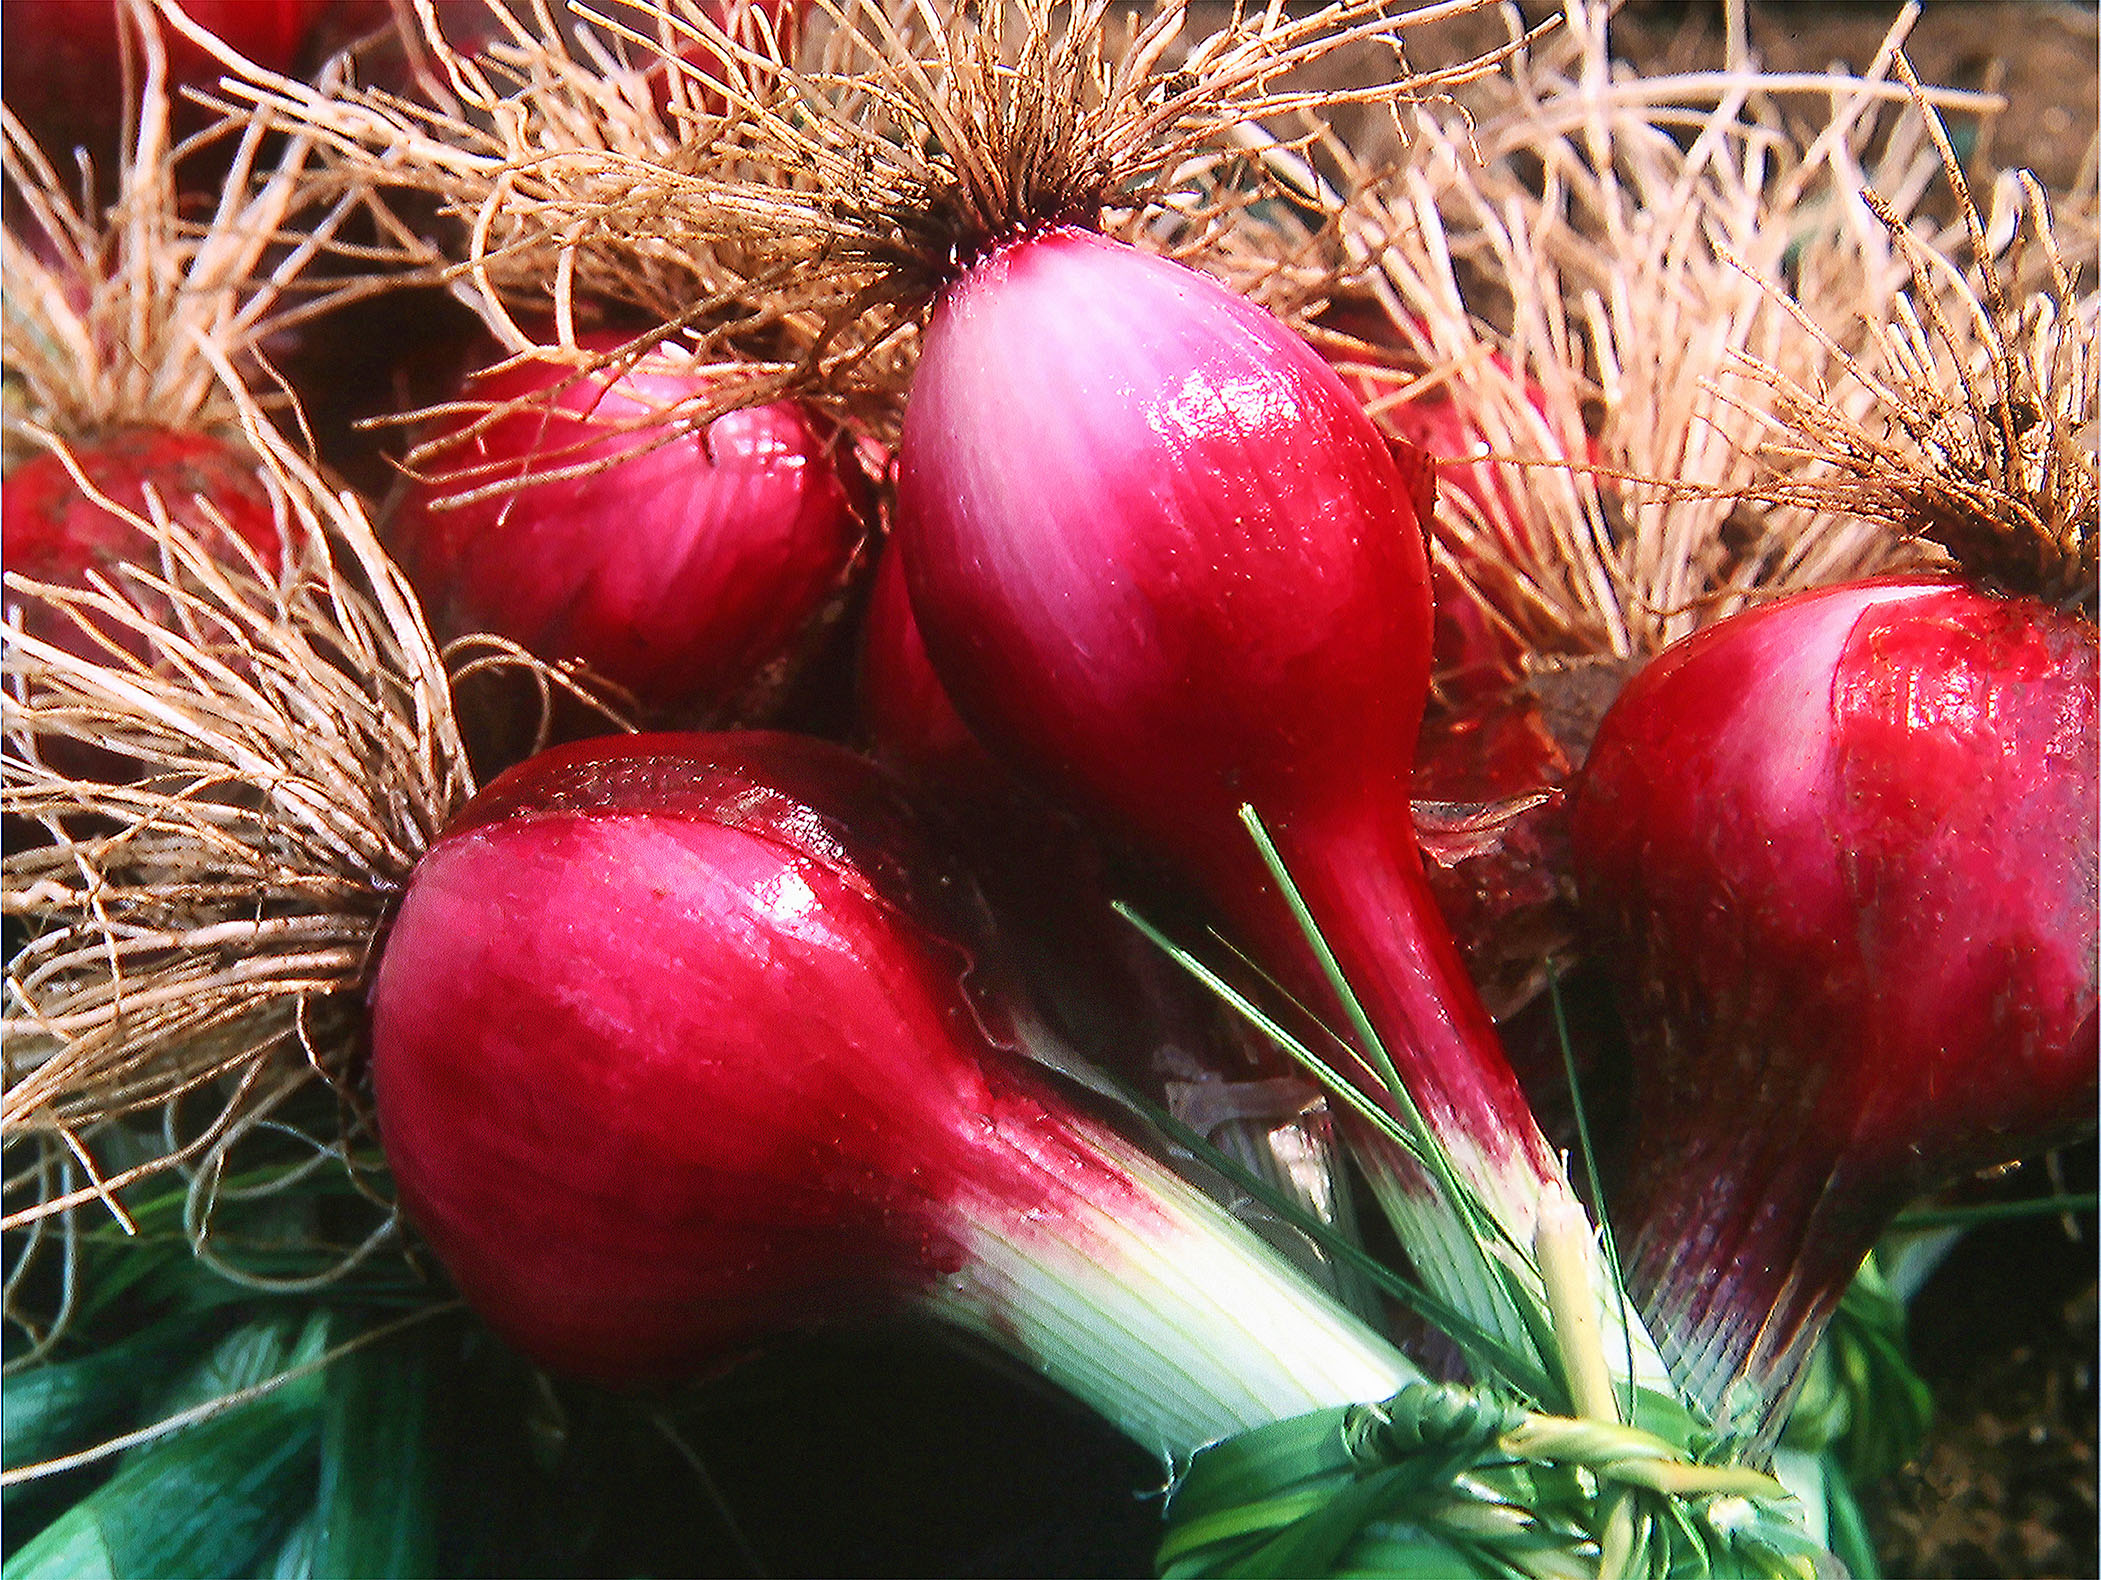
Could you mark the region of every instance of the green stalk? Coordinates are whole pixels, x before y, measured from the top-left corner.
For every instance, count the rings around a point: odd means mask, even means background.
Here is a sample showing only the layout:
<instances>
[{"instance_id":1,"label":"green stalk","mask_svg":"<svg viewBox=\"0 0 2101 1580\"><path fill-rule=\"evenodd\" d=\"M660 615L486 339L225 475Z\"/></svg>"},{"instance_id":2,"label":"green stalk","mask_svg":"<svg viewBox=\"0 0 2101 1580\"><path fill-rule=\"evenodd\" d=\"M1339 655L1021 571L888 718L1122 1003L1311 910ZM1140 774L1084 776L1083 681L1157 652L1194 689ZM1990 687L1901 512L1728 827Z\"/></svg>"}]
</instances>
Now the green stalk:
<instances>
[{"instance_id":1,"label":"green stalk","mask_svg":"<svg viewBox=\"0 0 2101 1580\"><path fill-rule=\"evenodd\" d=\"M1360 1149L1359 1161L1422 1278L1471 1319L1547 1360L1557 1355L1554 1317L1532 1246L1544 1189L1573 1204L1565 1183L1516 1183L1495 1168L1462 1166L1418 1107L1255 808L1243 804L1240 817L1345 1014L1357 1048L1383 1081L1407 1141L1404 1154L1423 1169L1431 1189L1406 1174L1398 1154L1379 1148ZM1657 1349L1628 1303L1616 1274L1587 1233L1569 1247L1572 1273L1590 1292L1589 1305L1623 1335L1624 1383L1674 1399L1679 1396ZM1541 1403L1564 1407L1572 1402L1565 1397ZM1352 1097L1331 1086L1346 1103ZM1316 1063L1315 1074L1330 1079Z\"/></svg>"},{"instance_id":2,"label":"green stalk","mask_svg":"<svg viewBox=\"0 0 2101 1580\"><path fill-rule=\"evenodd\" d=\"M1119 1138L1097 1131L1090 1138L1102 1161L1133 1188L1131 1199L1114 1203L1078 1196L1038 1213L962 1204L964 1267L944 1282L933 1299L937 1315L1018 1358L1170 1464L1182 1464L1200 1447L1258 1426L1325 1407L1384 1398L1422 1375L1409 1361L1213 1202Z\"/></svg>"}]
</instances>

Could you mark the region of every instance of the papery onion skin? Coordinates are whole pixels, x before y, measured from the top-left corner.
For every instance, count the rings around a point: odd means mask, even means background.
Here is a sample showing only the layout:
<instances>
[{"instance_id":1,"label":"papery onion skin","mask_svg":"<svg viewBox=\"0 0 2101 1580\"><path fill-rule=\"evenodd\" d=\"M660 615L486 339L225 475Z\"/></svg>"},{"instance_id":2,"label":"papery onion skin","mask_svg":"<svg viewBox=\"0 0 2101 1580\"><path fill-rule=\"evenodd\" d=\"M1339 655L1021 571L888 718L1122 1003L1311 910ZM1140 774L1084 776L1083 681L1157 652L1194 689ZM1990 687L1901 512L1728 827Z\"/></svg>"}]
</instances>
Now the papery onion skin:
<instances>
[{"instance_id":1,"label":"papery onion skin","mask_svg":"<svg viewBox=\"0 0 2101 1580\"><path fill-rule=\"evenodd\" d=\"M845 582L864 532L834 446L799 405L783 402L734 411L664 441L662 429L624 427L704 388L703 381L660 359L621 375L587 375L552 397L553 408L514 411L439 453L429 481L410 487L388 526L388 540L416 587L442 640L482 630L508 637L546 661L580 660L632 693L647 718L695 724L732 708L784 661ZM552 389L570 373L553 362L528 359L471 382L465 394L476 402L500 403ZM608 459L614 464L587 476L532 482L465 504L447 498L542 471ZM586 350L612 350L622 337L603 333L581 337Z\"/></svg>"},{"instance_id":2,"label":"papery onion skin","mask_svg":"<svg viewBox=\"0 0 2101 1580\"><path fill-rule=\"evenodd\" d=\"M1429 574L1415 488L1332 367L1272 317L1187 269L1078 230L1052 230L993 251L948 288L931 317L903 428L898 525L914 609L935 667L972 731L1050 791L1195 885L1292 989L1334 1012L1324 981L1236 818L1243 801L1259 811L1425 1111L1518 1234L1529 1234L1532 1192L1556 1173L1426 891L1408 813L1409 760L1429 675Z\"/></svg>"},{"instance_id":3,"label":"papery onion skin","mask_svg":"<svg viewBox=\"0 0 2101 1580\"><path fill-rule=\"evenodd\" d=\"M1144 1442L1172 1453L1323 1397L1377 1398L1407 1371L1392 1352L1283 1276L1217 1212L1073 1107L1007 1045L997 1003L970 996L972 894L924 842L892 781L840 748L784 735L604 737L547 752L494 781L439 838L406 891L371 992L372 1074L383 1140L409 1215L491 1325L541 1364L614 1384L639 1385L702 1375L787 1332L915 1306L932 1309L1037 1364ZM1271 1305L1243 1320L1227 1287ZM1164 1347L1103 1351L1122 1332ZM1208 1360L1223 1321L1239 1335Z\"/></svg>"},{"instance_id":4,"label":"papery onion skin","mask_svg":"<svg viewBox=\"0 0 2101 1580\"><path fill-rule=\"evenodd\" d=\"M1713 1404L1740 1374L1769 1409L1871 1242L1908 1198L1967 1170L2034 1152L2092 1127L2096 1097L2097 665L2094 625L2040 604L1933 578L1896 578L1799 594L1717 624L1653 660L1606 717L1581 777L1574 827L1576 869L1599 957L1612 967L1637 1057L1629 1170L1614 1205L1626 1228L1631 1281L1696 1389Z\"/></svg>"}]
</instances>

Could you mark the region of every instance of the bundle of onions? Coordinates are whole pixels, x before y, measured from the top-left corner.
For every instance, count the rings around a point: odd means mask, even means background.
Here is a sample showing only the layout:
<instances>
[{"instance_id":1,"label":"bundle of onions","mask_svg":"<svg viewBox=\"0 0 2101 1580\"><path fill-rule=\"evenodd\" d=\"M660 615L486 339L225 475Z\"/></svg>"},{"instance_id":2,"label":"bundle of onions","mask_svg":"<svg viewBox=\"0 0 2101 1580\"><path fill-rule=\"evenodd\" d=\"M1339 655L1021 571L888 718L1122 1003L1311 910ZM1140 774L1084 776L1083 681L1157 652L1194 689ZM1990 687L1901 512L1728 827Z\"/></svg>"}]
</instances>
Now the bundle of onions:
<instances>
[{"instance_id":1,"label":"bundle of onions","mask_svg":"<svg viewBox=\"0 0 2101 1580\"><path fill-rule=\"evenodd\" d=\"M761 323L809 348L799 365L759 364L725 404L816 381L850 414L871 388L896 401L900 358L915 356L898 519L915 609L944 685L985 742L1193 883L1301 1000L1340 1014L1324 974L1235 819L1243 800L1264 811L1396 1057L1485 1220L1449 1204L1385 1141L1375 1172L1442 1279L1520 1348L1535 1342L1516 1305L1541 1298L1526 1258L1539 1193L1565 1189L1429 903L1408 818L1405 773L1427 665L1427 576L1413 487L1339 381L1273 319L1153 255L1060 222L1104 223L1163 251L1232 227L1230 199L1200 227L1174 229L1170 190L1228 157L1231 127L1318 104L1321 95L1275 88L1283 64L1307 65L1349 42L1399 38L1398 25L1357 5L1301 20L1241 18L1192 48L1177 73L1163 66L1181 11L1165 5L1112 61L1100 54L1105 12L1025 8L1016 66L911 10L842 7L819 72L805 75L763 51L727 50L715 140L685 137L676 158L572 147L480 200L469 273L546 256L562 281L600 266L614 227L633 256L677 259L727 312L701 341L732 348ZM356 97L338 102L279 80L241 90L368 164L423 168L444 193L496 161L479 147L435 146L434 126ZM1123 428L1092 456L1066 437L1108 413L1069 373L1123 332L1124 320L1076 328L1095 309L1157 317L1131 351ZM724 42L693 6L645 8L634 30ZM1151 517L1136 477L1164 457L1189 484ZM1000 509L1058 508L1026 562ZM1326 734L1301 727L1304 695L1333 695ZM552 52L520 49L520 77L561 70ZM1332 507L1333 523L1295 549L1301 522ZM1387 1102L1369 1047L1359 1083ZM1007 328L958 341L998 307ZM1240 488L1264 511L1233 526ZM1041 307L1054 333L1012 328ZM981 525L1007 547L963 546ZM911 103L860 86L897 80ZM991 611L1005 590L1036 606ZM1501 1246L1485 1259L1468 1222ZM1156 418L1162 455L1139 432ZM1423 78L1373 91L1415 92Z\"/></svg>"},{"instance_id":2,"label":"bundle of onions","mask_svg":"<svg viewBox=\"0 0 2101 1580\"><path fill-rule=\"evenodd\" d=\"M1660 1400L1678 1441L1611 1439L1630 1403L1605 1362L1669 1391L1638 1330L1609 1347L1592 1330L1617 1298L1424 897L1404 788L1430 633L1419 483L1316 354L1191 270L1071 222L1131 202L1113 223L1166 249L1203 238L1163 217L1178 172L1217 159L1227 124L1313 102L1272 85L1350 35L1392 37L1373 6L1307 20L1238 18L1166 72L1171 6L1104 60L1100 8L1056 20L1032 7L1018 73L963 18L927 37L888 13L852 13L833 46L863 68L829 83L725 55L722 101L749 121L718 154L681 145L689 170L613 157L552 160L651 186L640 213L552 188L525 195L560 280L573 279L609 214L642 219L631 242L720 266L752 314L700 337L723 348L762 318L802 352L747 368L738 400L817 376L852 394L891 355L920 357L905 438L903 509L911 591L943 678L977 729L1208 895L1299 996L1331 1012L1354 1008L1240 839L1237 806L1256 801L1372 1012L1356 1026L1367 1151L1424 1272L1535 1404L1585 1414L1591 1458L1671 1461L1640 1485L1669 1499L1771 1489L1675 1463L1695 1425ZM706 1366L823 1306L827 1289L877 1303L918 1296L1013 1343L1152 1443L1178 1450L1325 1396L1359 1401L1407 1374L1275 1270L1217 1275L1250 1309L1276 1295L1342 1359L1317 1387L1234 1340L1232 1364L1266 1381L1251 1402L1179 1333L1191 1307L1148 1286L1090 1292L1197 1384L1197 1401L1161 1403L1142 1364L1107 1365L1067 1328L1070 1261L1110 1245L1094 1229L1040 1244L1007 1183L1116 1175L1114 1198L1182 1246L1187 1212L1090 1129L1022 1134L1018 1113L1053 1109L1040 1078L971 1043L928 1080L923 1043L887 1067L893 1085L988 1091L992 1120L921 1110L931 1161L895 1160L844 1048L865 1055L887 1023L931 1036L989 1022L957 987L956 935L891 956L867 936L916 912L913 862L851 838L790 769L712 779L660 742L592 747L539 764L455 820L470 781L429 634L352 505L337 503L358 576L331 582L313 625L229 615L279 678L374 654L366 597L394 644L362 679L321 689L367 705L363 749L399 781L344 785L347 758L302 757L296 683L237 693L243 729L193 728L198 711L161 705L157 773L135 799L42 778L21 805L127 807L127 839L36 868L44 920L67 912L17 1018L35 1032L53 1116L84 1046L163 1080L281 1069L294 1044L357 1095L348 1034L392 897L408 895L376 973L375 1079L412 1210L496 1322L561 1364L632 1379ZM872 1190L884 1212L858 1217L815 1166L806 1210L748 1232L752 1182L780 1191L779 1159L751 1136L694 1132L693 1093L762 1101L719 1054L682 1066L673 1045L751 1029L769 972L795 983L809 1039L796 1058L820 1134L779 1133ZM609 842L631 836L669 861L732 919L711 1022L698 1021L595 942L551 973L496 970L480 895L509 893L567 946L569 916L641 907L689 968L702 957L707 917L670 884L606 889ZM513 1259L528 1229L478 1194L488 1182L560 1175L576 1138L546 1121L575 1079L619 1145L583 1152L558 1254L511 1265L481 1234L486 1213ZM131 705L108 669L45 646L24 649L14 725L25 744ZM1497 1406L1449 1441L1429 1416L1374 1423L1380 1493L1415 1470L1378 1459L1436 1450L1439 1487L1485 1452L1530 1486L1524 1422ZM815 1285L768 1260L743 1312L704 1305L670 1234L701 1230L704 1256L794 1239ZM988 371L1038 297L1064 305L1031 355L1064 426L1022 421L1015 386ZM1662 1551L1774 1513L1677 1504L1642 1516ZM454 1024L507 1083L466 1091L432 1058L428 1030ZM1570 1550L1611 1567L1643 1543L1615 1492ZM689 1165L694 1147L753 1167L712 1222ZM586 1072L544 1053L556 1087L530 1094L521 1072L550 1026L598 1054ZM1119 401L1092 400L1087 326L1118 331ZM621 1189L629 1144L657 1146L663 1212ZM177 551L186 597L268 604ZM862 918L853 960L826 940L819 896ZM1505 1529L1553 1551L1567 1529L1498 1502ZM1027 1312L988 1295L1048 1263L1052 1275ZM490 238L517 213L494 204L462 274L491 266ZM619 1292L628 1347L588 1319L592 1301ZM993 534L959 554L964 533L1048 523L1048 547ZM1356 648L1304 640L1305 596ZM934 84L920 107L862 91L874 82ZM1349 1417L1318 1451L1362 1447L1368 1417ZM1183 467L1134 482L1156 438ZM555 297L559 340L575 345L574 292ZM162 1017L141 1028L130 989L143 978ZM1386 1087L1374 1065L1381 1040L1409 1073ZM1110 657L1093 676L1071 653L1074 634ZM1288 495L1299 487L1324 519L1309 536ZM445 150L434 161L487 174L486 155ZM960 119L997 147L927 134ZM1060 623L1026 607L1031 590L1063 604ZM232 875L214 864L225 840L247 852ZM1096 474L1088 443L1132 465ZM634 1210L624 1250L607 1208ZM985 1132L1018 1134L1022 1165ZM1028 469L1000 469L1050 434ZM464 986L458 958L491 967ZM846 1035L814 1059L827 1023Z\"/></svg>"},{"instance_id":3,"label":"bundle of onions","mask_svg":"<svg viewBox=\"0 0 2101 1580\"><path fill-rule=\"evenodd\" d=\"M9 810L91 812L122 832L7 856L7 896L44 926L8 981L10 1146L38 1135L82 1169L129 1097L228 1079L239 1102L186 1152L209 1198L242 1131L287 1131L288 1095L320 1069L357 1105L366 1046L379 1130L408 1211L488 1319L541 1361L624 1386L704 1371L789 1330L907 1308L960 1327L1035 1366L1172 1462L1275 1425L1295 1444L1276 1471L1211 1458L1196 1510L1259 1495L1258 1523L1189 1516L1177 1552L1324 1551L1346 1565L1360 1540L1424 1563L1487 1552L1542 1580L1584 1573L1624 1532L1684 1530L1714 1553L1785 1555L1788 1572L1809 1573L1766 1477L1691 1463L1664 1437L1424 1387L1414 1368L1110 1126L1085 1116L1025 1054L1033 1022L1006 986L970 887L925 844L894 782L837 747L777 735L609 737L534 759L475 796L437 653L357 507L320 482L251 410L252 436L291 502L312 569L287 589L219 568L184 527L164 525L168 591L192 617L175 631L118 591L92 598L180 665L161 674L27 640L8 657L7 738L24 762L95 714L156 772L136 787L10 773ZM48 1194L22 1216L32 1226L114 1194L135 1172ZM1606 1380L1602 1345L1578 1323L1559 1335L1576 1375ZM1544 1497L1534 1466L1589 1467L1611 1492L1557 1470ZM18 584L18 594L75 606L91 596ZM1360 1452L1380 1498L1367 1504L1351 1466ZM227 631L241 664L194 631ZM321 1154L356 1157L354 1131Z\"/></svg>"},{"instance_id":4,"label":"bundle of onions","mask_svg":"<svg viewBox=\"0 0 2101 1580\"><path fill-rule=\"evenodd\" d=\"M419 864L392 924L371 993L373 1077L381 1134L410 1215L483 1314L530 1355L559 1370L623 1384L704 1374L785 1331L915 1307L1014 1353L1170 1461L1228 1433L1326 1404L1384 1397L1413 1375L1406 1361L1321 1298L1206 1200L1072 1104L1016 1050L1019 1006L994 988L995 946L967 929L969 882L927 847L892 781L843 749L792 736L613 737L549 751L502 776L457 815Z\"/></svg>"}]
</instances>

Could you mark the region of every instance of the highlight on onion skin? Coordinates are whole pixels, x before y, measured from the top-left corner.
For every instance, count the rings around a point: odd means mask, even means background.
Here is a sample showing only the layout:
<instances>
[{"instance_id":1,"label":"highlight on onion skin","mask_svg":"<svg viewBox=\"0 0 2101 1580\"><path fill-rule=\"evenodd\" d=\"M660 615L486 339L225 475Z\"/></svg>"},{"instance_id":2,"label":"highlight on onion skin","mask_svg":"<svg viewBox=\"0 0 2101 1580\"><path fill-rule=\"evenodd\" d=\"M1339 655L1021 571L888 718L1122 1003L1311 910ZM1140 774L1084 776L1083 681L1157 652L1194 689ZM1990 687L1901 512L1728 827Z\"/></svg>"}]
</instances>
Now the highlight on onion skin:
<instances>
[{"instance_id":1,"label":"highlight on onion skin","mask_svg":"<svg viewBox=\"0 0 2101 1580\"><path fill-rule=\"evenodd\" d=\"M1254 806L1422 1113L1465 1179L1517 1244L1530 1244L1541 1194L1562 1180L1428 892L1409 811L1409 763L1428 681L1431 607L1417 486L1327 362L1272 317L1190 270L1083 231L1055 228L991 251L948 287L931 316L903 425L897 522L913 609L937 672L973 733L1049 793L1192 887L1292 994L1344 1025L1326 978L1237 817L1242 803ZM1434 1236L1447 1225L1429 1184L1367 1132L1361 1147L1387 1208ZM1452 1296L1523 1343L1520 1321L1455 1267ZM1384 1084L1367 1069L1360 1079L1378 1101Z\"/></svg>"},{"instance_id":2,"label":"highlight on onion skin","mask_svg":"<svg viewBox=\"0 0 2101 1580\"><path fill-rule=\"evenodd\" d=\"M1605 720L1580 778L1573 827L1575 866L1597 955L1611 965L1636 1059L1626 1170L1613 1202L1632 1283L1663 1346L1697 1396L1772 1425L1807 1349L1871 1243L1908 1199L1968 1170L2033 1153L2092 1128L2096 1098L2097 649L2094 625L2042 603L1919 576L1858 583L1790 597L1722 622L1668 650L1634 678Z\"/></svg>"},{"instance_id":3,"label":"highlight on onion skin","mask_svg":"<svg viewBox=\"0 0 2101 1580\"><path fill-rule=\"evenodd\" d=\"M969 887L925 845L892 781L843 749L796 737L756 735L607 737L553 750L500 777L463 810L423 859L405 893L371 991L372 1074L383 1140L407 1210L478 1310L529 1357L569 1373L630 1386L696 1376L794 1330L917 1307L983 1336L1044 1370L1148 1446L1182 1454L1220 1434L1326 1402L1383 1396L1411 1371L1395 1352L1303 1286L1208 1203L1068 1102L1006 1040L1013 1030L974 955Z\"/></svg>"},{"instance_id":4,"label":"highlight on onion skin","mask_svg":"<svg viewBox=\"0 0 2101 1580\"><path fill-rule=\"evenodd\" d=\"M456 416L428 440L439 447L426 480L411 483L389 523L388 540L424 601L441 641L483 630L507 637L546 661L577 660L629 691L646 718L690 724L717 716L787 663L848 576L864 533L835 445L802 407L788 401L738 410L672 433L652 416L696 395L706 381L661 358L624 372L581 375L557 361L524 359L472 380L462 395L483 410ZM604 332L579 338L585 351L614 351L624 337ZM521 404L474 427L486 412L514 400ZM584 476L541 476L580 467Z\"/></svg>"}]
</instances>

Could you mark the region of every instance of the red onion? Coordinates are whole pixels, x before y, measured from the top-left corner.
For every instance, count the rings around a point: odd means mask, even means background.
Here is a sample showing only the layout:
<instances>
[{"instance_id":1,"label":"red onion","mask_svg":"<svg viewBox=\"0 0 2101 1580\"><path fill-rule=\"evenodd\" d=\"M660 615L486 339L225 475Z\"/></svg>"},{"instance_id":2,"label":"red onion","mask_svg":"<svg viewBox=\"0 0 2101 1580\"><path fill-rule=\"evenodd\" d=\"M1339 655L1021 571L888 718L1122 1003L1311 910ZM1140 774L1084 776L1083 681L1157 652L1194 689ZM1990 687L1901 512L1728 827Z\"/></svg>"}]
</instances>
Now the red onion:
<instances>
[{"instance_id":1,"label":"red onion","mask_svg":"<svg viewBox=\"0 0 2101 1580\"><path fill-rule=\"evenodd\" d=\"M230 560L250 551L270 575L282 571L286 543L275 503L253 460L217 437L195 432L128 428L77 441L68 450L87 482L115 505L150 521L149 490L172 521L201 535ZM9 572L64 588L86 588L94 577L121 583L126 566L156 570L154 543L135 522L88 497L57 452L47 450L13 468L0 491L0 531ZM89 628L41 598L19 600L9 594L6 609L24 633L82 658L101 659L111 642L142 662L149 660L148 643L136 627L94 616ZM141 771L132 757L83 740L55 738L43 744L44 761L73 778L109 784L131 783ZM9 847L43 842L44 832L28 820L9 816L4 829ZM129 594L155 618L167 622L175 613L166 599L132 582Z\"/></svg>"},{"instance_id":2,"label":"red onion","mask_svg":"<svg viewBox=\"0 0 2101 1580\"><path fill-rule=\"evenodd\" d=\"M949 812L1017 964L1061 1036L1300 1206L1331 1224L1353 1222L1346 1191L1338 1188L1336 1138L1318 1089L1269 1042L1249 1029L1113 912L1113 900L1133 897L1132 880L1084 830L1028 790L968 732L927 658L908 600L902 557L893 543L878 561L866 614L860 692L862 720L876 758ZM1250 1197L1233 1209L1332 1291L1347 1283L1317 1246Z\"/></svg>"},{"instance_id":3,"label":"red onion","mask_svg":"<svg viewBox=\"0 0 2101 1580\"><path fill-rule=\"evenodd\" d=\"M2032 600L1996 596L1941 579L1905 578L1852 584L1787 598L1716 624L1653 660L1607 714L1581 778L1574 823L1576 869L1600 958L1612 965L1637 1056L1628 1181L1613 1208L1629 1227L1630 1279L1697 1394L1769 1421L1810 1343L1875 1237L1907 1199L1965 1170L2035 1151L2092 1124L2096 1094L2097 647L2094 625Z\"/></svg>"},{"instance_id":4,"label":"red onion","mask_svg":"<svg viewBox=\"0 0 2101 1580\"><path fill-rule=\"evenodd\" d=\"M782 402L729 413L670 437L651 416L706 389L706 379L661 355L624 374L578 377L543 407L526 404L471 433L456 419L433 481L411 487L390 524L389 541L428 607L441 639L485 630L509 637L544 660L579 659L629 690L649 716L687 721L708 718L776 684L818 615L842 587L863 535L833 444L800 406ZM524 360L473 381L465 395L492 406L553 390L572 372L552 361ZM593 465L585 475L517 484L530 475ZM622 337L604 333L582 338L586 350L614 350ZM447 503L490 484L500 488L487 497Z\"/></svg>"},{"instance_id":5,"label":"red onion","mask_svg":"<svg viewBox=\"0 0 2101 1580\"><path fill-rule=\"evenodd\" d=\"M930 661L910 605L902 554L893 542L880 557L873 575L865 617L857 692L862 729L877 759L904 778L960 805L1005 804L1017 788L1006 770L989 754L958 715Z\"/></svg>"},{"instance_id":6,"label":"red onion","mask_svg":"<svg viewBox=\"0 0 2101 1580\"><path fill-rule=\"evenodd\" d=\"M1055 229L1002 245L972 264L935 304L908 404L900 456L899 527L913 607L935 666L961 714L986 744L1195 886L1290 990L1336 1014L1324 977L1236 818L1243 802L1258 810L1429 1125L1509 1235L1529 1245L1540 1193L1561 1180L1428 894L1409 816L1408 768L1427 683L1431 613L1422 526L1392 451L1327 362L1267 314L1184 267L1076 229ZM1407 1215L1422 1188L1391 1155L1374 1159L1392 1207Z\"/></svg>"},{"instance_id":7,"label":"red onion","mask_svg":"<svg viewBox=\"0 0 2101 1580\"><path fill-rule=\"evenodd\" d=\"M1410 1372L1398 1355L1301 1284L1206 1201L1072 1106L1016 1051L972 929L968 887L927 851L889 780L842 749L789 736L599 738L544 754L498 779L462 811L417 867L372 986L372 1072L384 1142L407 1209L471 1300L496 1328L541 1363L615 1383L636 1383L706 1372L790 1330L911 1307L928 1310L1032 1362L1149 1446L1179 1454L1235 1429L1328 1402L1382 1397Z\"/></svg>"},{"instance_id":8,"label":"red onion","mask_svg":"<svg viewBox=\"0 0 2101 1580\"><path fill-rule=\"evenodd\" d=\"M119 506L149 520L149 489L173 520L210 538L222 528L253 551L268 571L281 570L284 545L276 508L253 459L209 434L129 427L74 442L67 449L89 485ZM151 557L152 545L135 524L88 497L58 454L47 450L10 471L0 495L0 533L4 533L8 568L32 579L72 587L86 587L91 573L105 575ZM90 637L38 600L27 606L25 628L40 638L82 653ZM131 635L111 628L106 634L139 651Z\"/></svg>"}]
</instances>

